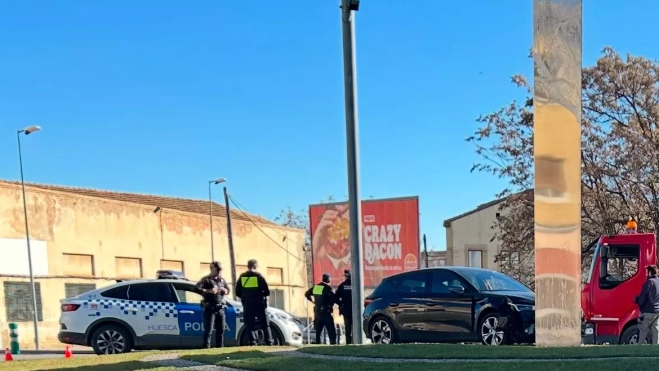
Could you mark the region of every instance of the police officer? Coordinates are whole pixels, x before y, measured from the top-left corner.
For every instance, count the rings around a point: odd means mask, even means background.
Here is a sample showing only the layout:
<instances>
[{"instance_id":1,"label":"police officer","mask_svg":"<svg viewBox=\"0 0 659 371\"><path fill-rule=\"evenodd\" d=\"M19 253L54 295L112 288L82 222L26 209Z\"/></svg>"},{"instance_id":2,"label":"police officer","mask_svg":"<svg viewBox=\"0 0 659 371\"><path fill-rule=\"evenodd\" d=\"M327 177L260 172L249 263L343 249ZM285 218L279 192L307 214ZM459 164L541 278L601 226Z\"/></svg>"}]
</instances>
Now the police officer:
<instances>
[{"instance_id":1,"label":"police officer","mask_svg":"<svg viewBox=\"0 0 659 371\"><path fill-rule=\"evenodd\" d=\"M212 332L215 328L215 347L224 347L224 331L226 323L225 309L226 305L224 300L224 296L229 294L230 290L227 283L221 276L222 267L220 263L216 261L210 264L210 274L202 278L196 285L203 297L202 305L203 311L204 332L203 345L204 348L211 348Z\"/></svg>"},{"instance_id":2,"label":"police officer","mask_svg":"<svg viewBox=\"0 0 659 371\"><path fill-rule=\"evenodd\" d=\"M346 339L346 344L352 344L352 298L351 275L349 270L344 270L344 276L345 280L338 286L336 293L336 301L339 307L339 312L344 318L345 333Z\"/></svg>"},{"instance_id":3,"label":"police officer","mask_svg":"<svg viewBox=\"0 0 659 371\"><path fill-rule=\"evenodd\" d=\"M257 319L263 332L266 345L272 345L274 344L270 327L269 319L266 312L268 298L270 294L269 288L267 283L263 276L257 271L258 265L256 260L252 259L247 262L248 270L240 275L236 285L236 296L240 298L243 305L244 317L245 325L249 335L249 345L256 345L256 339L258 338L256 326Z\"/></svg>"},{"instance_id":4,"label":"police officer","mask_svg":"<svg viewBox=\"0 0 659 371\"><path fill-rule=\"evenodd\" d=\"M325 328L329 337L330 344L335 345L336 343L336 333L334 321L332 315L333 308L335 301L334 294L330 286L331 278L329 274L325 273L322 277L322 281L308 290L305 294L306 299L315 304L314 315L314 327L316 334L316 344L320 344L323 328Z\"/></svg>"}]
</instances>

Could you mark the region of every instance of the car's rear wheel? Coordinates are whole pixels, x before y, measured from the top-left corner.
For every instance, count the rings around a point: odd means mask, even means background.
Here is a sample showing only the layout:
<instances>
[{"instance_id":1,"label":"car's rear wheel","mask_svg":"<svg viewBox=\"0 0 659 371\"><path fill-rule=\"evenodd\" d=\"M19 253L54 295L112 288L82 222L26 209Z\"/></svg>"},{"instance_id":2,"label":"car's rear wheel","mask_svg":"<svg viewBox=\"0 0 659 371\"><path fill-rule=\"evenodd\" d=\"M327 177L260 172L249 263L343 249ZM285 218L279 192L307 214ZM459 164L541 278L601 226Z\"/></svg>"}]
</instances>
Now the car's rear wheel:
<instances>
[{"instance_id":1,"label":"car's rear wheel","mask_svg":"<svg viewBox=\"0 0 659 371\"><path fill-rule=\"evenodd\" d=\"M369 336L372 342L376 344L390 344L396 342L396 335L394 327L391 321L387 318L383 316L375 318L371 323L369 327Z\"/></svg>"},{"instance_id":2,"label":"car's rear wheel","mask_svg":"<svg viewBox=\"0 0 659 371\"><path fill-rule=\"evenodd\" d=\"M485 345L494 346L504 345L508 340L508 335L503 329L499 328L499 319L500 315L496 312L492 312L484 315L480 322L479 327L479 333L481 342Z\"/></svg>"},{"instance_id":3,"label":"car's rear wheel","mask_svg":"<svg viewBox=\"0 0 659 371\"><path fill-rule=\"evenodd\" d=\"M129 353L132 349L132 344L127 332L121 327L114 325L106 325L99 328L94 332L91 338L91 344L94 350L97 355L114 354Z\"/></svg>"},{"instance_id":4,"label":"car's rear wheel","mask_svg":"<svg viewBox=\"0 0 659 371\"><path fill-rule=\"evenodd\" d=\"M278 329L271 325L271 331L273 339L274 346L280 346L284 345L284 341L283 336ZM263 330L259 329L255 332L257 332L256 345L265 345L265 334ZM243 346L249 345L249 332L246 328L242 333L240 343Z\"/></svg>"}]
</instances>

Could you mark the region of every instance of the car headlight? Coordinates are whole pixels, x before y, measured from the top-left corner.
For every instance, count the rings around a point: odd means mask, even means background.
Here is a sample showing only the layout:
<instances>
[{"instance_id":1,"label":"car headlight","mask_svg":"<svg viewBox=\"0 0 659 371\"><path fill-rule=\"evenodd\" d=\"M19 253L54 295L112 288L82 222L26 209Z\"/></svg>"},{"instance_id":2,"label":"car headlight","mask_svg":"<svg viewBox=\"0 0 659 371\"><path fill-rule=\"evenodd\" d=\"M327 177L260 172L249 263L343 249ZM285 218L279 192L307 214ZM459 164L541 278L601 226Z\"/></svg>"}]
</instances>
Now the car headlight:
<instances>
[{"instance_id":1,"label":"car headlight","mask_svg":"<svg viewBox=\"0 0 659 371\"><path fill-rule=\"evenodd\" d=\"M516 304L510 303L510 304L515 310L520 311L533 311L535 310L535 306L534 305L526 304Z\"/></svg>"}]
</instances>

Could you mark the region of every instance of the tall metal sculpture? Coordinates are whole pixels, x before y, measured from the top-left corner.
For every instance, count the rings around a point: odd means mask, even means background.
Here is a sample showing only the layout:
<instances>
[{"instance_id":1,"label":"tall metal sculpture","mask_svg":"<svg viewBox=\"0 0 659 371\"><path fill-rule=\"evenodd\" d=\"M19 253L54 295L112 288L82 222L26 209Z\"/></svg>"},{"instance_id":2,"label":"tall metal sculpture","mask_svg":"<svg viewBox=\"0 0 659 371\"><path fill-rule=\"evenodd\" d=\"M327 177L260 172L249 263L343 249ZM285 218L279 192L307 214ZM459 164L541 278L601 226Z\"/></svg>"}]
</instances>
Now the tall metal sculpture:
<instances>
[{"instance_id":1,"label":"tall metal sculpture","mask_svg":"<svg viewBox=\"0 0 659 371\"><path fill-rule=\"evenodd\" d=\"M581 250L581 103L582 35L582 0L534 0L533 7L534 113L534 147L535 181L534 198L535 220L536 325L536 345L541 346L575 346L581 344L580 314Z\"/></svg>"}]
</instances>

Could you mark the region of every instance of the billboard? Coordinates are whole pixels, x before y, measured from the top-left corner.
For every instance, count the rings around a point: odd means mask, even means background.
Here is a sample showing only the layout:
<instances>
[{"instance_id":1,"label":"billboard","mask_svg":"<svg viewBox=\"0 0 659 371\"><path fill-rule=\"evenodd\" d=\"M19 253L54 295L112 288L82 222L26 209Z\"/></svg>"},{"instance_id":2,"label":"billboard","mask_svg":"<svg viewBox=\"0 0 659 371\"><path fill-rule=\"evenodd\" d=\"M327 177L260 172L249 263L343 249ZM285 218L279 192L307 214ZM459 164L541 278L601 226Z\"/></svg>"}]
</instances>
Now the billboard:
<instances>
[{"instance_id":1,"label":"billboard","mask_svg":"<svg viewBox=\"0 0 659 371\"><path fill-rule=\"evenodd\" d=\"M362 201L362 241L364 252L364 287L376 287L384 277L419 268L419 252L420 244L419 209L418 196L401 198ZM312 245L312 255L314 282L319 282L323 273L328 273L334 278L333 285L338 284L345 269L351 270L351 261L349 231L349 211L347 202L310 205L309 210Z\"/></svg>"}]
</instances>

